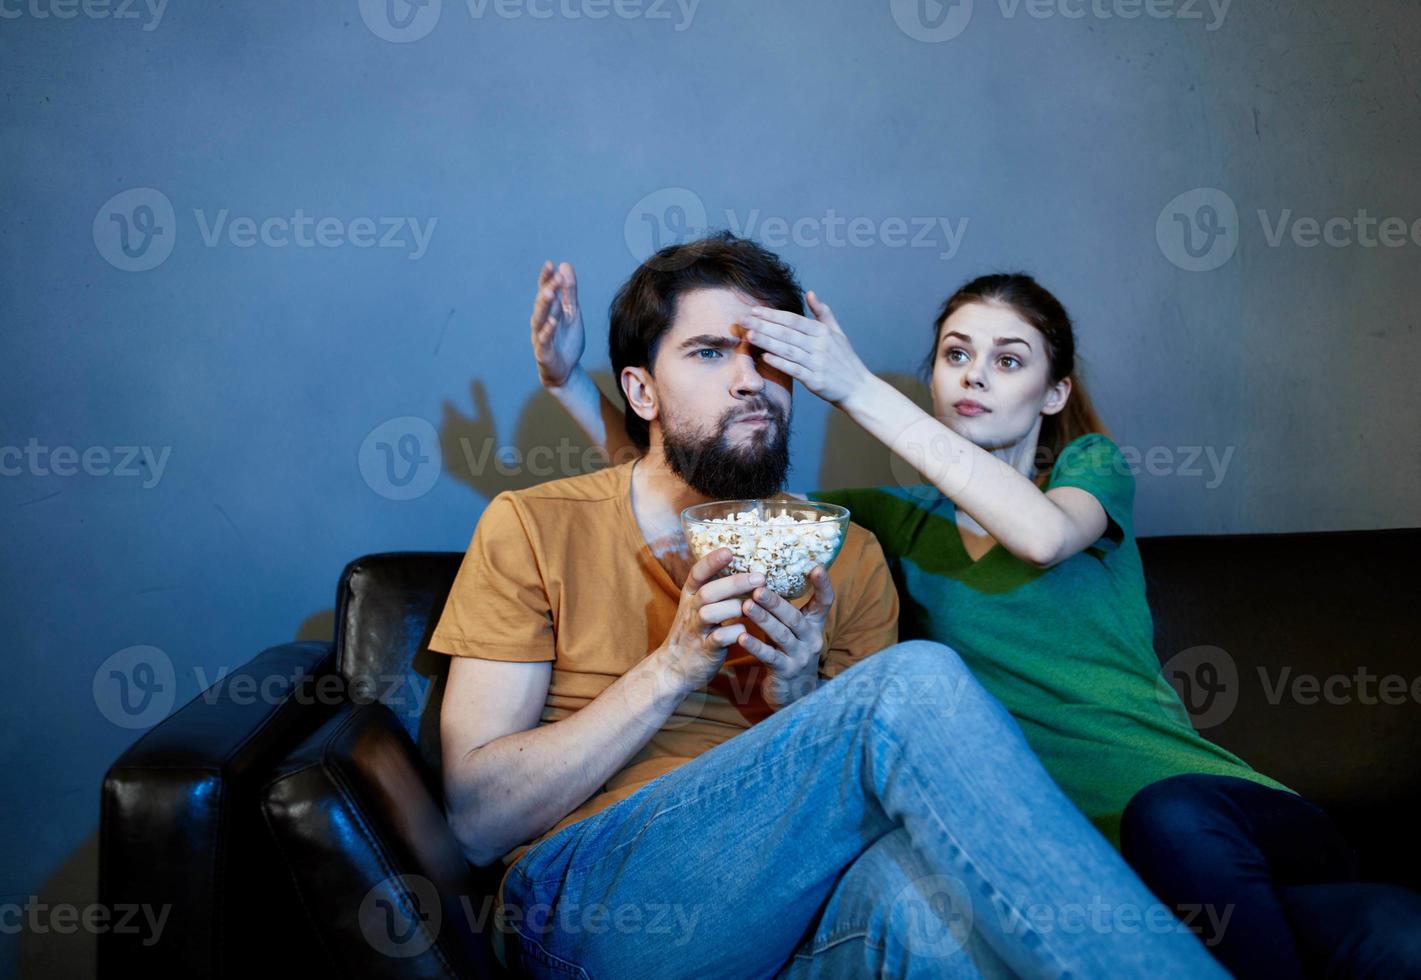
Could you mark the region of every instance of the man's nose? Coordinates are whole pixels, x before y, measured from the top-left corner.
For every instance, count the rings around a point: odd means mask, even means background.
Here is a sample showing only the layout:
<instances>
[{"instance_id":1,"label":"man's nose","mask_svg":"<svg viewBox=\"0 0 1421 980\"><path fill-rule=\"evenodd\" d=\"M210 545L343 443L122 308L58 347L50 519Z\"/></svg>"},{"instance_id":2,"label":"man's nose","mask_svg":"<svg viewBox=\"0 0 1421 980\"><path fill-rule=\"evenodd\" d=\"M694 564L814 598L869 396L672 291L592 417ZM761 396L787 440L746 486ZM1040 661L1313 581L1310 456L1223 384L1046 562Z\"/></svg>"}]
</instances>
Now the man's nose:
<instances>
[{"instance_id":1,"label":"man's nose","mask_svg":"<svg viewBox=\"0 0 1421 980\"><path fill-rule=\"evenodd\" d=\"M758 369L758 365L755 357L748 354L739 354L737 368L734 381L734 392L739 395L751 395L759 393L764 387L764 379Z\"/></svg>"}]
</instances>

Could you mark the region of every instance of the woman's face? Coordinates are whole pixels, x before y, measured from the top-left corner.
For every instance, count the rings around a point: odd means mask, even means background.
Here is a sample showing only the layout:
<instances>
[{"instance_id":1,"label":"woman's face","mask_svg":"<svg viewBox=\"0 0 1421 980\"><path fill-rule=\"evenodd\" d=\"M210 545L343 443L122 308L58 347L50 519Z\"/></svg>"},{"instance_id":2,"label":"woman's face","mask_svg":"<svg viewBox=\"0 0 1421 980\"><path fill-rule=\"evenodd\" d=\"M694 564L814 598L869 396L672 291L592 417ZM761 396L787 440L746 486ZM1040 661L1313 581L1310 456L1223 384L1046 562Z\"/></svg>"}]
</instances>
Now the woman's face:
<instances>
[{"instance_id":1,"label":"woman's face","mask_svg":"<svg viewBox=\"0 0 1421 980\"><path fill-rule=\"evenodd\" d=\"M1061 411L1071 391L1069 378L1053 386L1050 382L1048 358L1043 335L1009 307L975 300L959 308L940 326L930 382L936 419L980 447L988 450L1012 446L1033 433L1041 417ZM981 409L959 402L975 402Z\"/></svg>"}]
</instances>

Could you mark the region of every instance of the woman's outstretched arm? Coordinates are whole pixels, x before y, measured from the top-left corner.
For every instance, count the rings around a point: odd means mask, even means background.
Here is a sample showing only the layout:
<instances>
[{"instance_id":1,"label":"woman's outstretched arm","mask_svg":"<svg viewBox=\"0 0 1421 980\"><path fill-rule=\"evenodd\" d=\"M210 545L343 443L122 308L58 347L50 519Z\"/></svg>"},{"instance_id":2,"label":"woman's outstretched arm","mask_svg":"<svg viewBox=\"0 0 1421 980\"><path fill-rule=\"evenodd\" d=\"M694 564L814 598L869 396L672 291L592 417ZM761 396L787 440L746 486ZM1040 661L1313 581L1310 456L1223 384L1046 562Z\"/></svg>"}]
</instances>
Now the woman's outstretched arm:
<instances>
[{"instance_id":1,"label":"woman's outstretched arm","mask_svg":"<svg viewBox=\"0 0 1421 980\"><path fill-rule=\"evenodd\" d=\"M953 431L870 371L862 363L829 307L811 291L805 297L816 319L756 306L747 325L749 342L764 350L766 363L780 369L847 414L927 478L1014 555L1039 567L1049 567L1075 554L1100 537L1108 526L1104 509L1092 494L1076 487L1063 487L1044 492L1013 466Z\"/></svg>"},{"instance_id":2,"label":"woman's outstretched arm","mask_svg":"<svg viewBox=\"0 0 1421 980\"><path fill-rule=\"evenodd\" d=\"M585 347L585 334L577 292L577 282L574 267L566 262L556 266L550 261L542 266L530 324L532 345L541 383L558 401L592 442L609 460L620 462L634 458L640 451L625 433L623 414L599 388L579 362Z\"/></svg>"}]
</instances>

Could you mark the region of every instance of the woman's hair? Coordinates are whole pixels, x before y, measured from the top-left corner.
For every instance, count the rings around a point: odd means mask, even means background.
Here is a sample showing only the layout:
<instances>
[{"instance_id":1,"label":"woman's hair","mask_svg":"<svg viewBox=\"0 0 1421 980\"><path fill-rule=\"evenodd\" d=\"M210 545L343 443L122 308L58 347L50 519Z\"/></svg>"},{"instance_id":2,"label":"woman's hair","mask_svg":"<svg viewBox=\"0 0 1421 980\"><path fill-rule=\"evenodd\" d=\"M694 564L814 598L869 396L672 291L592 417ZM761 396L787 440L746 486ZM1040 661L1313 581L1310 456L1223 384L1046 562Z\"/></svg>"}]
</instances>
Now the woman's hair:
<instances>
[{"instance_id":1,"label":"woman's hair","mask_svg":"<svg viewBox=\"0 0 1421 980\"><path fill-rule=\"evenodd\" d=\"M929 379L935 366L942 324L957 310L973 302L1005 306L1041 333L1045 339L1049 370L1049 383L1053 385L1068 377L1072 380L1072 389L1066 405L1059 413L1043 417L1036 453L1037 483L1044 482L1064 447L1080 436L1090 433L1110 435L1096 411L1084 385L1077 359L1073 325L1065 309L1058 299L1029 275L1022 273L999 273L979 277L965 284L946 300L934 322L933 343L922 369L924 377Z\"/></svg>"},{"instance_id":2,"label":"woman's hair","mask_svg":"<svg viewBox=\"0 0 1421 980\"><path fill-rule=\"evenodd\" d=\"M624 426L629 438L644 452L650 445L649 424L632 410L619 380L626 366L644 367L651 373L660 341L673 324L681 296L696 289L723 288L738 290L764 306L804 315L800 287L790 266L759 244L723 231L689 243L668 246L646 260L616 294L610 306L609 352L611 364L624 405Z\"/></svg>"}]
</instances>

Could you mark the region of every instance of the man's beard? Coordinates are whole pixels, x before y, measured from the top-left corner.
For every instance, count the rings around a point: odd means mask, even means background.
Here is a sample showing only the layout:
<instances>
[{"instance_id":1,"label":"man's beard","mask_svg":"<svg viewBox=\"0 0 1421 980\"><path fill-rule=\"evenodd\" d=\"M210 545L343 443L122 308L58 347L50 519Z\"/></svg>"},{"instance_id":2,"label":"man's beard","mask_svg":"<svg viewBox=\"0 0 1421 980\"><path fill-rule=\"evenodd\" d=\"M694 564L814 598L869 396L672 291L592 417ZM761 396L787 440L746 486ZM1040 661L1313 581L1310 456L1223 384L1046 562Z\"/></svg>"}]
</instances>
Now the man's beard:
<instances>
[{"instance_id":1,"label":"man's beard","mask_svg":"<svg viewBox=\"0 0 1421 980\"><path fill-rule=\"evenodd\" d=\"M776 406L768 403L756 407L744 406L725 412L710 437L668 419L663 423L662 438L665 456L670 469L692 489L712 499L750 499L771 497L782 489L789 467L789 421ZM728 435L733 419L761 412L771 416L773 432L767 427L755 429L745 442L737 446L730 443Z\"/></svg>"}]
</instances>

